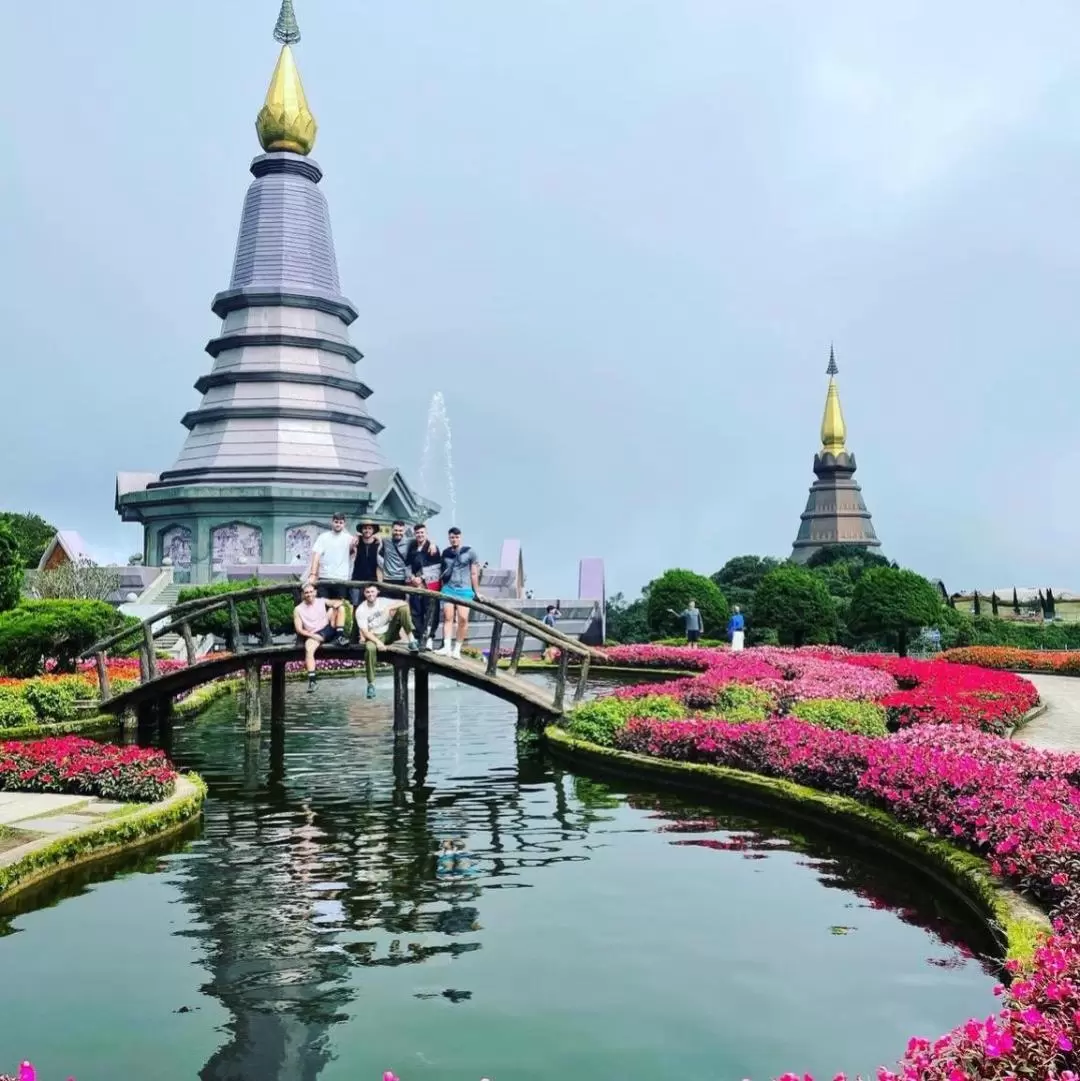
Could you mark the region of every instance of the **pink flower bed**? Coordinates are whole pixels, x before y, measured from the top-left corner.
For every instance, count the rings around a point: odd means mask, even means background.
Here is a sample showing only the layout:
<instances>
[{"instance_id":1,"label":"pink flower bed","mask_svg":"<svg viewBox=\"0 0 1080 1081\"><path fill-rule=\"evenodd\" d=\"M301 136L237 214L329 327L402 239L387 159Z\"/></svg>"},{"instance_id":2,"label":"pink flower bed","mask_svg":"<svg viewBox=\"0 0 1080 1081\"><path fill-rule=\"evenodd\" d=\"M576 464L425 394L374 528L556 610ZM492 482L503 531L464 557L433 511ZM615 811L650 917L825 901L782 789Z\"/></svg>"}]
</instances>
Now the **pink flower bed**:
<instances>
[{"instance_id":1,"label":"pink flower bed","mask_svg":"<svg viewBox=\"0 0 1080 1081\"><path fill-rule=\"evenodd\" d=\"M770 693L782 712L795 703L809 699L832 698L877 702L884 707L894 728L917 723L952 724L1003 733L1039 701L1033 685L1015 675L969 666L875 654L853 654L836 648L797 650L767 647L739 651L637 645L616 647L604 652L611 663L642 667L685 668L692 674L660 683L621 688L613 693L622 698L633 698L656 694L673 694L692 708L706 707L724 685L734 682L752 685Z\"/></svg>"}]
</instances>

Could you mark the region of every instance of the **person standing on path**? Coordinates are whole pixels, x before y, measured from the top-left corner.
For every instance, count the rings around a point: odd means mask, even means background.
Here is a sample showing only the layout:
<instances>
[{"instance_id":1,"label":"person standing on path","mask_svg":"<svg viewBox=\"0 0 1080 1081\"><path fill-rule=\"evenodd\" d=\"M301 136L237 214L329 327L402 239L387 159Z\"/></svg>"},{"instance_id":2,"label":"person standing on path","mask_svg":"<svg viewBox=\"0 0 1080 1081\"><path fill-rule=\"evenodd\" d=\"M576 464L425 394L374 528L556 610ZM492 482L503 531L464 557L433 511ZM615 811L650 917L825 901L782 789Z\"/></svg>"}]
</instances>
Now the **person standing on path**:
<instances>
[{"instance_id":1,"label":"person standing on path","mask_svg":"<svg viewBox=\"0 0 1080 1081\"><path fill-rule=\"evenodd\" d=\"M399 640L407 642L409 651L414 652L420 648L415 636L408 602L403 598L380 597L377 585L369 585L364 588L364 599L355 611L354 616L360 637L365 645L365 667L367 679L367 699L375 698L376 691L374 686L377 655Z\"/></svg>"},{"instance_id":2,"label":"person standing on path","mask_svg":"<svg viewBox=\"0 0 1080 1081\"><path fill-rule=\"evenodd\" d=\"M744 647L744 632L745 622L739 606L735 606L732 614L729 620L727 629L731 644L732 651L741 651Z\"/></svg>"},{"instance_id":3,"label":"person standing on path","mask_svg":"<svg viewBox=\"0 0 1080 1081\"><path fill-rule=\"evenodd\" d=\"M477 555L471 547L463 545L461 530L456 526L450 528L448 535L449 544L442 554L442 594L444 598L444 642L439 654L459 658L467 636L470 609L462 604L456 604L455 600L479 600L480 563ZM456 620L457 641L453 640Z\"/></svg>"},{"instance_id":4,"label":"person standing on path","mask_svg":"<svg viewBox=\"0 0 1080 1081\"><path fill-rule=\"evenodd\" d=\"M326 643L335 641L339 633L331 624L326 600L316 596L316 588L309 582L304 585L301 594L302 600L294 609L294 627L298 642L303 644L305 651L305 666L308 676L308 693L313 693L316 684L315 655L318 648Z\"/></svg>"},{"instance_id":5,"label":"person standing on path","mask_svg":"<svg viewBox=\"0 0 1080 1081\"><path fill-rule=\"evenodd\" d=\"M348 581L350 559L355 539L346 531L344 513L336 512L332 517L330 530L320 534L313 544L308 580L316 589L317 596L326 601L329 612L329 624L337 631L336 640L338 645L345 646L349 644L344 632L345 617L344 604L348 588L343 584Z\"/></svg>"},{"instance_id":6,"label":"person standing on path","mask_svg":"<svg viewBox=\"0 0 1080 1081\"><path fill-rule=\"evenodd\" d=\"M354 549L355 555L351 576L353 581L382 581L382 570L383 542L378 536L378 526L370 520L363 520L357 524L358 535ZM351 636L353 643L359 644L360 639L355 620L355 611L362 601L361 592L357 586L350 589L350 598L354 611L354 623Z\"/></svg>"},{"instance_id":7,"label":"person standing on path","mask_svg":"<svg viewBox=\"0 0 1080 1081\"><path fill-rule=\"evenodd\" d=\"M561 615L560 611L556 605L548 605L542 621L548 627L555 629L558 621Z\"/></svg>"},{"instance_id":8,"label":"person standing on path","mask_svg":"<svg viewBox=\"0 0 1080 1081\"><path fill-rule=\"evenodd\" d=\"M703 631L703 622L701 612L697 607L695 599L690 599L687 603L687 608L680 612L676 612L672 609L667 610L683 620L687 644L693 645L699 642Z\"/></svg>"},{"instance_id":9,"label":"person standing on path","mask_svg":"<svg viewBox=\"0 0 1080 1081\"><path fill-rule=\"evenodd\" d=\"M406 561L411 575L410 584L437 594L441 587L442 555L437 544L428 537L426 524L420 523L414 526L414 535L407 550ZM427 635L422 646L428 650L432 650L434 629L439 620L439 601L437 596L424 597L410 596L410 605L417 634Z\"/></svg>"}]
</instances>

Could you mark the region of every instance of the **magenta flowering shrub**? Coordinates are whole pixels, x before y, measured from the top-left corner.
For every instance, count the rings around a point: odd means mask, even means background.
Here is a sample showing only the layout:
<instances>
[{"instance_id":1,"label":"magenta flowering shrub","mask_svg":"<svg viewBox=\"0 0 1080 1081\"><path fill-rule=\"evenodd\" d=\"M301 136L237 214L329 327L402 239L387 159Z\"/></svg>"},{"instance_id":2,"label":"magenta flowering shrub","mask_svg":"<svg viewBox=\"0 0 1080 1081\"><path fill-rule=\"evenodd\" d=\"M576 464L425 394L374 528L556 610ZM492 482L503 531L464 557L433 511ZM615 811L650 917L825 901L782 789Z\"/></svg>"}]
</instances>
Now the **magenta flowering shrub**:
<instances>
[{"instance_id":1,"label":"magenta flowering shrub","mask_svg":"<svg viewBox=\"0 0 1080 1081\"><path fill-rule=\"evenodd\" d=\"M628 699L654 694L672 695L681 699L691 710L711 709L721 688L732 682L750 684L772 695L781 714L803 700L832 699L875 702L885 708L891 728L925 723L959 725L1003 734L1039 701L1034 686L1016 675L971 666L875 654L854 654L832 647L797 650L769 646L740 651L638 645L611 648L604 653L611 663L648 667L685 668L689 674L660 683L620 688L614 694Z\"/></svg>"}]
</instances>

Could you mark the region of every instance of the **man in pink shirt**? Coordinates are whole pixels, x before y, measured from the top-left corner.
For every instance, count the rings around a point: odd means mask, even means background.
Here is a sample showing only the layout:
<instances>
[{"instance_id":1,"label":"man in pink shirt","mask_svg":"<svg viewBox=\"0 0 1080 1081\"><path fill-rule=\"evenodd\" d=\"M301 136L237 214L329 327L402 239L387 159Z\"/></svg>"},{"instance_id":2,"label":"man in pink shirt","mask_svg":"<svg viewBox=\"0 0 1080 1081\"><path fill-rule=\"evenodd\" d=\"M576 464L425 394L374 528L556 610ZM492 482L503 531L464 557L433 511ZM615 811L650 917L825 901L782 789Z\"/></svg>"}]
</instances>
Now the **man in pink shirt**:
<instances>
[{"instance_id":1,"label":"man in pink shirt","mask_svg":"<svg viewBox=\"0 0 1080 1081\"><path fill-rule=\"evenodd\" d=\"M316 684L315 661L315 654L318 648L325 643L334 641L338 636L339 632L331 623L326 601L322 598L316 596L316 587L309 581L302 589L302 601L294 609L294 626L297 636L298 643L302 642L305 648L305 665L308 675L308 693L313 692Z\"/></svg>"}]
</instances>

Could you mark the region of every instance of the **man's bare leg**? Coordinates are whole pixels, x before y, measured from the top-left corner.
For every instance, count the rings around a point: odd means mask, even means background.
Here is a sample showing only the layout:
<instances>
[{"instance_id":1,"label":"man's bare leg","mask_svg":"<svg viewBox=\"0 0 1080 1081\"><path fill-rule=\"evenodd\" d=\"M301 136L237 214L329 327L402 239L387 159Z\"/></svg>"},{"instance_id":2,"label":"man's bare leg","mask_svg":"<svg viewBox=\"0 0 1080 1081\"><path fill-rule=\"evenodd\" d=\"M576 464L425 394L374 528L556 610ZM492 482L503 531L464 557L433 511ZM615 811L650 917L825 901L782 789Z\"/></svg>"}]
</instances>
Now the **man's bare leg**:
<instances>
[{"instance_id":1,"label":"man's bare leg","mask_svg":"<svg viewBox=\"0 0 1080 1081\"><path fill-rule=\"evenodd\" d=\"M443 607L444 611L443 632L443 644L439 651L439 655L451 655L454 647L454 627L455 613L457 606L452 603L444 602Z\"/></svg>"},{"instance_id":2,"label":"man's bare leg","mask_svg":"<svg viewBox=\"0 0 1080 1081\"><path fill-rule=\"evenodd\" d=\"M454 653L453 655L460 658L462 648L465 644L467 639L469 616L469 609L463 605L456 605L456 611L457 633L457 640L454 646Z\"/></svg>"},{"instance_id":3,"label":"man's bare leg","mask_svg":"<svg viewBox=\"0 0 1080 1081\"><path fill-rule=\"evenodd\" d=\"M308 676L308 693L313 692L316 684L316 668L315 655L317 650L321 644L320 640L313 638L307 638L305 641L305 666Z\"/></svg>"}]
</instances>

